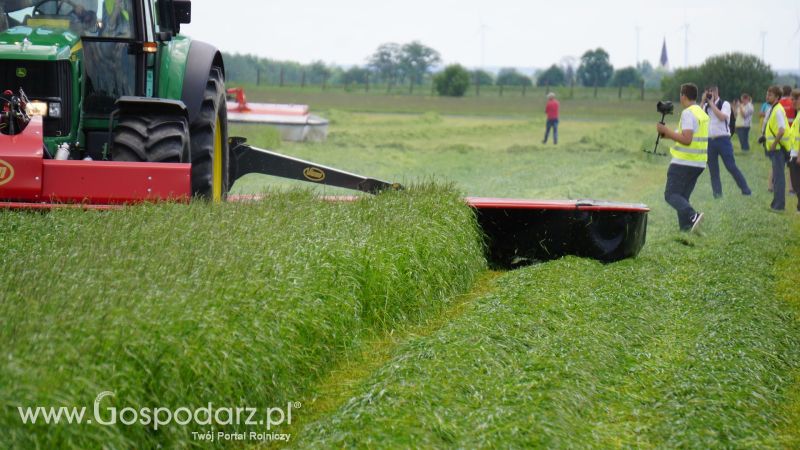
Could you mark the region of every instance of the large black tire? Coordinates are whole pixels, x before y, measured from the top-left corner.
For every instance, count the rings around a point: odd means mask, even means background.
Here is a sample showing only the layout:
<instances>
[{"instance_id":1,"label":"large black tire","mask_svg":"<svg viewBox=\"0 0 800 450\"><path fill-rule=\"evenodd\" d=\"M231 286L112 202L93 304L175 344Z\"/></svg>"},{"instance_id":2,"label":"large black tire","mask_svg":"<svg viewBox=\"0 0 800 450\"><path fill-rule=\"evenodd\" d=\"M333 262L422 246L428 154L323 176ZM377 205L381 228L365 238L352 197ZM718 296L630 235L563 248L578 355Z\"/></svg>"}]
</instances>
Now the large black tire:
<instances>
[{"instance_id":1,"label":"large black tire","mask_svg":"<svg viewBox=\"0 0 800 450\"><path fill-rule=\"evenodd\" d=\"M224 79L221 68L215 66L211 69L205 91L199 115L190 126L191 134L192 190L194 195L218 201L222 200L226 197L230 187L228 135L227 130L227 114L225 96ZM219 159L216 174L214 168L217 157Z\"/></svg>"},{"instance_id":2,"label":"large black tire","mask_svg":"<svg viewBox=\"0 0 800 450\"><path fill-rule=\"evenodd\" d=\"M190 146L187 120L185 118L165 115L145 116L124 116L119 117L119 122L112 135L111 155L113 161L146 162L161 162L170 163L189 162L189 152Z\"/></svg>"}]
</instances>

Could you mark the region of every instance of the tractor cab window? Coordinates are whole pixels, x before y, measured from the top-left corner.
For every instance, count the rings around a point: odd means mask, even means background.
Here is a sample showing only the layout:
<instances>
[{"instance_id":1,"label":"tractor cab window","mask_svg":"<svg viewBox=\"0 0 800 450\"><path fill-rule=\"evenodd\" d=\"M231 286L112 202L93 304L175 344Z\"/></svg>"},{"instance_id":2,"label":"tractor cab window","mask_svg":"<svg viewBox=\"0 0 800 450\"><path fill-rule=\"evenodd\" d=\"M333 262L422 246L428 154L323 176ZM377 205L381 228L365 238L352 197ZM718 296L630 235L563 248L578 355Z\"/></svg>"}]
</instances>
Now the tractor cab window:
<instances>
[{"instance_id":1,"label":"tractor cab window","mask_svg":"<svg viewBox=\"0 0 800 450\"><path fill-rule=\"evenodd\" d=\"M5 21L0 17L0 29L6 21L6 27L21 25L32 27L43 27L59 29L68 29L82 36L91 37L101 37L130 39L134 37L133 19L134 17L131 0L0 0L0 12L5 17Z\"/></svg>"}]
</instances>

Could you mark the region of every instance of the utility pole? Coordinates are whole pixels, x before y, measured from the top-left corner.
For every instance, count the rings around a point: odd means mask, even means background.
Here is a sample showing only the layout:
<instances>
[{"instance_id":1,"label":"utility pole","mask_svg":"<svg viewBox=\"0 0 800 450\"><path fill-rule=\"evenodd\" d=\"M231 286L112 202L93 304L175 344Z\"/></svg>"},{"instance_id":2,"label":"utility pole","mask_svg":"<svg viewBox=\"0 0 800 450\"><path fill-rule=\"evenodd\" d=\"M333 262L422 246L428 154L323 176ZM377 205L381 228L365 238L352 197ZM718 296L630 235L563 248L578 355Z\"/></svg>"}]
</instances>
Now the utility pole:
<instances>
[{"instance_id":1,"label":"utility pole","mask_svg":"<svg viewBox=\"0 0 800 450\"><path fill-rule=\"evenodd\" d=\"M766 31L761 31L760 35L761 37L762 45L761 58L762 62L765 62L765 44L767 33Z\"/></svg>"},{"instance_id":2,"label":"utility pole","mask_svg":"<svg viewBox=\"0 0 800 450\"><path fill-rule=\"evenodd\" d=\"M637 26L635 27L636 33L636 66L638 69L640 62L640 35L641 27Z\"/></svg>"}]
</instances>

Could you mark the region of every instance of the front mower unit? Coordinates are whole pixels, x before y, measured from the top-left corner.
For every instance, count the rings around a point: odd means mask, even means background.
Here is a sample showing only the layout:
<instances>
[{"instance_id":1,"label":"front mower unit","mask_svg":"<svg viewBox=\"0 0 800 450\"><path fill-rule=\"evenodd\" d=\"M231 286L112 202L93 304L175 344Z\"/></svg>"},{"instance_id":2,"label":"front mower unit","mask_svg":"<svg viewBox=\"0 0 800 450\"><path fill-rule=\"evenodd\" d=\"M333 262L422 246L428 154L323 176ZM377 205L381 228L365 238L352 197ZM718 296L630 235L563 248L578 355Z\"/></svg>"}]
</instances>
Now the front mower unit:
<instances>
[{"instance_id":1,"label":"front mower unit","mask_svg":"<svg viewBox=\"0 0 800 450\"><path fill-rule=\"evenodd\" d=\"M114 205L160 200L187 201L190 197L190 164L163 164L153 163L43 159L42 130L42 119L35 116L22 133L12 136L0 134L0 207L38 209L63 206L77 206L102 209Z\"/></svg>"},{"instance_id":2,"label":"front mower unit","mask_svg":"<svg viewBox=\"0 0 800 450\"><path fill-rule=\"evenodd\" d=\"M640 204L613 203L590 200L568 201L541 201L469 197L466 202L475 209L479 224L486 238L488 260L494 267L511 268L570 255L593 258L603 262L612 262L637 255L645 243L648 207Z\"/></svg>"}]
</instances>

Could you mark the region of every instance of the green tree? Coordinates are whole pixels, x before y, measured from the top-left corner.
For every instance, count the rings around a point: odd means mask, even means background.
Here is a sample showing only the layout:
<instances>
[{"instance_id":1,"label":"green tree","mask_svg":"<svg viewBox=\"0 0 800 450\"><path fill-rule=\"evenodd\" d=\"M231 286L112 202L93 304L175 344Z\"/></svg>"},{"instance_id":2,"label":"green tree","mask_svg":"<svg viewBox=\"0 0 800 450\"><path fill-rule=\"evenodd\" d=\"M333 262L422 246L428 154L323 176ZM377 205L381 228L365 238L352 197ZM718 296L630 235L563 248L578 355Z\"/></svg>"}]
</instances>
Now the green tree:
<instances>
[{"instance_id":1,"label":"green tree","mask_svg":"<svg viewBox=\"0 0 800 450\"><path fill-rule=\"evenodd\" d=\"M499 86L532 86L532 82L530 78L520 73L515 68L503 68L498 75L495 84Z\"/></svg>"},{"instance_id":2,"label":"green tree","mask_svg":"<svg viewBox=\"0 0 800 450\"><path fill-rule=\"evenodd\" d=\"M700 69L704 79L703 86L698 86L701 90L710 84L716 84L719 88L721 96L726 99L738 98L743 92L762 97L776 76L768 65L755 56L738 53L728 53L722 55L710 57L701 65Z\"/></svg>"},{"instance_id":3,"label":"green tree","mask_svg":"<svg viewBox=\"0 0 800 450\"><path fill-rule=\"evenodd\" d=\"M437 92L441 96L462 97L466 92L470 83L470 74L465 68L460 65L457 64L448 66L445 70L434 77L434 84Z\"/></svg>"},{"instance_id":4,"label":"green tree","mask_svg":"<svg viewBox=\"0 0 800 450\"><path fill-rule=\"evenodd\" d=\"M589 50L584 53L581 58L580 65L577 72L577 77L583 86L606 86L613 73L613 67L609 61L609 54L600 47L595 50Z\"/></svg>"},{"instance_id":5,"label":"green tree","mask_svg":"<svg viewBox=\"0 0 800 450\"><path fill-rule=\"evenodd\" d=\"M611 85L616 87L639 86L642 81L642 77L635 67L627 67L615 71L611 80Z\"/></svg>"},{"instance_id":6,"label":"green tree","mask_svg":"<svg viewBox=\"0 0 800 450\"><path fill-rule=\"evenodd\" d=\"M537 77L537 86L561 86L565 84L566 76L564 70L555 64L554 64L543 72Z\"/></svg>"},{"instance_id":7,"label":"green tree","mask_svg":"<svg viewBox=\"0 0 800 450\"><path fill-rule=\"evenodd\" d=\"M354 84L358 84L363 85L368 83L370 73L369 69L362 67L355 66L343 72L341 80L343 84L347 85Z\"/></svg>"},{"instance_id":8,"label":"green tree","mask_svg":"<svg viewBox=\"0 0 800 450\"><path fill-rule=\"evenodd\" d=\"M693 83L702 91L706 82L704 77L699 67L695 66L678 69L672 74L664 77L661 84L662 91L666 97L675 101L679 101L680 87L681 85L687 83Z\"/></svg>"},{"instance_id":9,"label":"green tree","mask_svg":"<svg viewBox=\"0 0 800 450\"><path fill-rule=\"evenodd\" d=\"M575 79L575 71L572 65L567 65L565 71L564 70L565 76L565 83L571 85L572 83Z\"/></svg>"},{"instance_id":10,"label":"green tree","mask_svg":"<svg viewBox=\"0 0 800 450\"><path fill-rule=\"evenodd\" d=\"M481 86L489 86L494 84L494 79L491 73L483 70L478 69L470 72L470 80L475 83Z\"/></svg>"},{"instance_id":11,"label":"green tree","mask_svg":"<svg viewBox=\"0 0 800 450\"><path fill-rule=\"evenodd\" d=\"M322 84L327 82L331 76L332 72L330 68L326 66L324 62L320 61L314 61L307 69L309 77L308 82L311 84Z\"/></svg>"},{"instance_id":12,"label":"green tree","mask_svg":"<svg viewBox=\"0 0 800 450\"><path fill-rule=\"evenodd\" d=\"M400 56L400 65L404 73L409 79L409 89L411 93L415 84L421 84L425 75L429 72L432 67L441 61L440 54L435 50L422 44L418 41L413 41L402 46Z\"/></svg>"},{"instance_id":13,"label":"green tree","mask_svg":"<svg viewBox=\"0 0 800 450\"><path fill-rule=\"evenodd\" d=\"M655 69L647 59L637 65L637 69L644 81L646 89L660 89L662 80L666 76L670 73L664 68L659 67Z\"/></svg>"},{"instance_id":14,"label":"green tree","mask_svg":"<svg viewBox=\"0 0 800 450\"><path fill-rule=\"evenodd\" d=\"M400 61L401 49L399 45L395 43L384 43L378 47L374 53L368 59L368 67L374 71L378 75L379 79L390 86L395 83L400 73Z\"/></svg>"},{"instance_id":15,"label":"green tree","mask_svg":"<svg viewBox=\"0 0 800 450\"><path fill-rule=\"evenodd\" d=\"M662 91L668 98L677 99L679 94L680 85L686 83L695 83L701 91L709 85L714 84L719 87L721 96L726 99L733 99L746 92L751 94L757 99L762 99L765 92L774 79L775 75L771 68L757 57L740 53L729 53L708 58L701 66L690 67L677 70L673 75L665 77L662 81Z\"/></svg>"}]
</instances>

